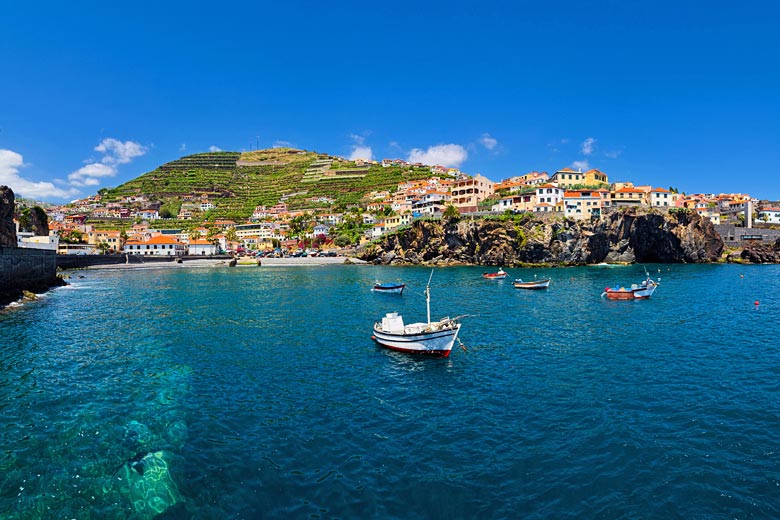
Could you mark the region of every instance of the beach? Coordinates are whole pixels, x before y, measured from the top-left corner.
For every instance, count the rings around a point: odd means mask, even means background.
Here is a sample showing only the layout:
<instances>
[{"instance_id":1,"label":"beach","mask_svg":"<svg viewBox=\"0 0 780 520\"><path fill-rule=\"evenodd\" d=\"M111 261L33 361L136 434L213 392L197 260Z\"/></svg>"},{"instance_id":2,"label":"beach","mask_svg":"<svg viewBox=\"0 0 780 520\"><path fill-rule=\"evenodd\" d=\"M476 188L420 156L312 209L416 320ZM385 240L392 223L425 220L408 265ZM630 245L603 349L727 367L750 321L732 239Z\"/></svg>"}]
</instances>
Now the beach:
<instances>
[{"instance_id":1,"label":"beach","mask_svg":"<svg viewBox=\"0 0 780 520\"><path fill-rule=\"evenodd\" d=\"M347 263L356 264L365 264L365 261L349 257L299 257L277 258L265 258L257 259L249 257L239 257L237 261L236 267L279 267L339 265ZM84 268L89 270L122 269L136 270L141 269L178 269L212 267L227 267L230 260L222 258L218 259L208 258L184 258L181 263L172 261L152 261L145 263L110 264L89 266ZM261 263L260 266L257 263L259 259Z\"/></svg>"}]
</instances>

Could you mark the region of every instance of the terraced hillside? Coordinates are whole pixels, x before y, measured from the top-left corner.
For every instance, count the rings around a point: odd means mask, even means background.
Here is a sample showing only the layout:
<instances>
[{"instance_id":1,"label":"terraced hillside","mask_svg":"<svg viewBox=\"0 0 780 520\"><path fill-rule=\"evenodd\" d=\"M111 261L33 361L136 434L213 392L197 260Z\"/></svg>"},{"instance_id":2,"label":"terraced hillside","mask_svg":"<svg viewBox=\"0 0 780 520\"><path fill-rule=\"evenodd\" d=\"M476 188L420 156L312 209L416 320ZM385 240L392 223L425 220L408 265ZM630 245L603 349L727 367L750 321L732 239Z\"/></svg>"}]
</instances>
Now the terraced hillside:
<instances>
[{"instance_id":1,"label":"terraced hillside","mask_svg":"<svg viewBox=\"0 0 780 520\"><path fill-rule=\"evenodd\" d=\"M292 210L329 207L327 203L311 201L323 197L333 199L336 208L359 202L366 193L373 190L394 189L399 182L431 177L430 168L393 167L385 168L379 165L357 167L354 163L324 154L286 148L245 152L218 152L190 155L165 164L126 183L104 192L105 202L118 201L124 197L144 196L151 201L170 206L180 205L184 201L206 197L214 206L207 214L194 214L193 219L212 218L247 219L258 205L272 206L283 200Z\"/></svg>"}]
</instances>

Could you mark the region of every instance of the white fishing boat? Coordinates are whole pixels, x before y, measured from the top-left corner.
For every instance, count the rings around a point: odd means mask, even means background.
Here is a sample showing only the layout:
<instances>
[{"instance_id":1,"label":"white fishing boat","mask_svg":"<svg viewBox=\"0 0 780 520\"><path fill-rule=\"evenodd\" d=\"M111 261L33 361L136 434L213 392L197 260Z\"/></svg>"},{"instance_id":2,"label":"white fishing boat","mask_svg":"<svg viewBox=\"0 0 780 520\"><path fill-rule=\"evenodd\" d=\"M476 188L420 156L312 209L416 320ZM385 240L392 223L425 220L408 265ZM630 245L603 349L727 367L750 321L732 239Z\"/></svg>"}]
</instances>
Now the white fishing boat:
<instances>
[{"instance_id":1,"label":"white fishing boat","mask_svg":"<svg viewBox=\"0 0 780 520\"><path fill-rule=\"evenodd\" d=\"M535 290L540 289L545 289L549 287L551 279L547 278L543 279L530 281L524 281L521 279L517 279L513 282L514 288Z\"/></svg>"},{"instance_id":2,"label":"white fishing boat","mask_svg":"<svg viewBox=\"0 0 780 520\"><path fill-rule=\"evenodd\" d=\"M602 297L613 300L623 300L646 299L651 297L658 285L658 282L654 281L648 275L647 279L638 284L633 284L629 287L617 286L613 288L605 287Z\"/></svg>"},{"instance_id":3,"label":"white fishing boat","mask_svg":"<svg viewBox=\"0 0 780 520\"><path fill-rule=\"evenodd\" d=\"M436 357L448 357L458 335L461 325L457 318L446 317L436 321L430 321L430 279L426 287L427 323L420 322L405 325L402 317L396 312L387 313L381 321L374 324L372 339L382 346L394 350L414 354L428 355Z\"/></svg>"}]
</instances>

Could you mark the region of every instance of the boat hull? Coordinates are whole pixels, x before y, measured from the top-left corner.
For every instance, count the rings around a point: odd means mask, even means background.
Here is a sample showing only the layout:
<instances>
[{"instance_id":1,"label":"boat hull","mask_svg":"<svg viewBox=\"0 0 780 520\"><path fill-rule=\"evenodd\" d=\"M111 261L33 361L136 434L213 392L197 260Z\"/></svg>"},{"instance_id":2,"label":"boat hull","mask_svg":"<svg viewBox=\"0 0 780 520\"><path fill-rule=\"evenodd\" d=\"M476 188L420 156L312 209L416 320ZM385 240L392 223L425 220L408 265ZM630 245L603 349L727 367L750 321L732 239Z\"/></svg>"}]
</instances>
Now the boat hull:
<instances>
[{"instance_id":1,"label":"boat hull","mask_svg":"<svg viewBox=\"0 0 780 520\"><path fill-rule=\"evenodd\" d=\"M380 326L375 325L372 339L381 346L393 350L406 353L436 357L448 357L459 332L461 324L457 323L452 327L428 332L408 333L392 333L382 331Z\"/></svg>"},{"instance_id":2,"label":"boat hull","mask_svg":"<svg viewBox=\"0 0 780 520\"><path fill-rule=\"evenodd\" d=\"M391 294L402 294L406 284L392 285L377 285L379 284L373 286L372 291L380 293Z\"/></svg>"},{"instance_id":3,"label":"boat hull","mask_svg":"<svg viewBox=\"0 0 780 520\"><path fill-rule=\"evenodd\" d=\"M605 289L603 294L607 299L616 300L624 300L647 299L652 295L657 286L654 282L641 287L628 289L620 288L622 289Z\"/></svg>"},{"instance_id":4,"label":"boat hull","mask_svg":"<svg viewBox=\"0 0 780 520\"><path fill-rule=\"evenodd\" d=\"M530 282L521 282L517 281L513 282L514 287L520 289L529 289L533 290L542 289L548 289L551 279L545 279L543 280L534 281Z\"/></svg>"},{"instance_id":5,"label":"boat hull","mask_svg":"<svg viewBox=\"0 0 780 520\"><path fill-rule=\"evenodd\" d=\"M503 279L507 277L507 273L500 274L496 273L498 274L484 274L481 276L485 279Z\"/></svg>"}]
</instances>

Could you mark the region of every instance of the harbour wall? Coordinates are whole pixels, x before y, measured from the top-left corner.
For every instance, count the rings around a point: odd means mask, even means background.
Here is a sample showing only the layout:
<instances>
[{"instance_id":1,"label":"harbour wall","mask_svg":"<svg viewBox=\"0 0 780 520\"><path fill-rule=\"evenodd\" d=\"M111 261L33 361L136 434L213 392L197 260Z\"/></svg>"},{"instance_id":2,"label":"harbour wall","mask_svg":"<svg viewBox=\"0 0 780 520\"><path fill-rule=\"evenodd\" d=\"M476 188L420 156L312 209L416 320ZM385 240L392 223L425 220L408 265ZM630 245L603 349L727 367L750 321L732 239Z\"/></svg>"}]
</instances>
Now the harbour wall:
<instances>
[{"instance_id":1,"label":"harbour wall","mask_svg":"<svg viewBox=\"0 0 780 520\"><path fill-rule=\"evenodd\" d=\"M136 255L122 254L94 255L66 255L60 254L56 256L56 266L61 269L81 269L93 266L98 266L124 264L172 263L180 259L184 262L188 260L203 259L220 259L229 260L233 257L229 255L195 256L175 256Z\"/></svg>"},{"instance_id":2,"label":"harbour wall","mask_svg":"<svg viewBox=\"0 0 780 520\"><path fill-rule=\"evenodd\" d=\"M22 291L29 291L35 293L43 292L49 288L63 283L56 275L56 251L0 246L0 307L17 299L22 295Z\"/></svg>"}]
</instances>

